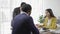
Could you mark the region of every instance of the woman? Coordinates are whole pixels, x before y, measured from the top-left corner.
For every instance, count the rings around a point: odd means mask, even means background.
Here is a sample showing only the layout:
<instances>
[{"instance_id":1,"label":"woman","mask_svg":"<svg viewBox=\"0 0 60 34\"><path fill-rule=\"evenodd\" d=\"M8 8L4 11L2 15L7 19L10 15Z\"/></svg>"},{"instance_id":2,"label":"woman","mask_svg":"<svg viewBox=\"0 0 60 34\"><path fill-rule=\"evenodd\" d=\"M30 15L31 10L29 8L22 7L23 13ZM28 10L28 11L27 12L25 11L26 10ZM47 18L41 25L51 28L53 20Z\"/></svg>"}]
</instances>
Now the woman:
<instances>
[{"instance_id":1,"label":"woman","mask_svg":"<svg viewBox=\"0 0 60 34\"><path fill-rule=\"evenodd\" d=\"M50 29L56 29L57 27L56 23L57 21L57 20L52 11L52 9L46 9L46 13L45 11L46 15L46 17L44 23L43 22L43 27Z\"/></svg>"},{"instance_id":2,"label":"woman","mask_svg":"<svg viewBox=\"0 0 60 34\"><path fill-rule=\"evenodd\" d=\"M56 29L57 27L56 23L57 21L57 20L52 11L52 9L46 9L45 12L46 10L45 15L46 13L45 19L43 25L44 26L42 26L38 24L38 28L40 26L41 27L49 29Z\"/></svg>"}]
</instances>

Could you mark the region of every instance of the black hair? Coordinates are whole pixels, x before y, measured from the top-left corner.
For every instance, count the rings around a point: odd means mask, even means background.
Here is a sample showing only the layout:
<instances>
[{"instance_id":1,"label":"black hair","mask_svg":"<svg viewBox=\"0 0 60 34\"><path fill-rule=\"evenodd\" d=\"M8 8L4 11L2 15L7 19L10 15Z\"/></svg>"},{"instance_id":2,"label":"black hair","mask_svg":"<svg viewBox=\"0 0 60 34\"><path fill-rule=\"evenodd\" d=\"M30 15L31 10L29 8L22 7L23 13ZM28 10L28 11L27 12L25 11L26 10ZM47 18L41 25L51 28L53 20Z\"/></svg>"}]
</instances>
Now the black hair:
<instances>
[{"instance_id":1,"label":"black hair","mask_svg":"<svg viewBox=\"0 0 60 34\"><path fill-rule=\"evenodd\" d=\"M30 12L27 10L31 10L32 9L31 5L27 4L24 4L22 7L22 11L26 12Z\"/></svg>"},{"instance_id":2,"label":"black hair","mask_svg":"<svg viewBox=\"0 0 60 34\"><path fill-rule=\"evenodd\" d=\"M27 3L23 2L22 1L21 6Z\"/></svg>"},{"instance_id":3,"label":"black hair","mask_svg":"<svg viewBox=\"0 0 60 34\"><path fill-rule=\"evenodd\" d=\"M50 9L47 9L45 10L49 12L51 17L55 17L53 13L52 9L48 8Z\"/></svg>"}]
</instances>

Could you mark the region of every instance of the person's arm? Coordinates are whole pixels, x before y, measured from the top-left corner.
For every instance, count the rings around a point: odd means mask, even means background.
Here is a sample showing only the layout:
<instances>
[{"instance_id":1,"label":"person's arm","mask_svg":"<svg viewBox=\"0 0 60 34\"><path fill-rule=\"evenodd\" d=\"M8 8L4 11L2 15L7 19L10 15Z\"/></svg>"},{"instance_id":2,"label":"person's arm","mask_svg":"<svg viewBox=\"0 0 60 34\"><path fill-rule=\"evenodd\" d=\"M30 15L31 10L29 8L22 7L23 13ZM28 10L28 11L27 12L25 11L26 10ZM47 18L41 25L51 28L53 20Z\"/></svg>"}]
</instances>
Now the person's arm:
<instances>
[{"instance_id":1,"label":"person's arm","mask_svg":"<svg viewBox=\"0 0 60 34\"><path fill-rule=\"evenodd\" d=\"M29 27L33 34L39 34L39 30L35 27L32 17L30 17L28 23L29 21Z\"/></svg>"}]
</instances>

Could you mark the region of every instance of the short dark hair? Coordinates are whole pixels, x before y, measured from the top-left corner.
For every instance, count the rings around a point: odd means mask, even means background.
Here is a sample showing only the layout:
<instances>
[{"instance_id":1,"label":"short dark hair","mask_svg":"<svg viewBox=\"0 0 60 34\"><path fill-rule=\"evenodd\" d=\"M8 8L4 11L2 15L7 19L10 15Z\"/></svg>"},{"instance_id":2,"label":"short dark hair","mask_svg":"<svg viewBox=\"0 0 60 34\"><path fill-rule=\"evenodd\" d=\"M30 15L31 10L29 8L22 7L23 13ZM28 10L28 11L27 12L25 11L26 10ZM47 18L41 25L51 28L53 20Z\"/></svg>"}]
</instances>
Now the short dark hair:
<instances>
[{"instance_id":1,"label":"short dark hair","mask_svg":"<svg viewBox=\"0 0 60 34\"><path fill-rule=\"evenodd\" d=\"M24 4L22 7L22 11L26 12L30 12L27 10L31 10L32 9L31 5L27 4Z\"/></svg>"},{"instance_id":2,"label":"short dark hair","mask_svg":"<svg viewBox=\"0 0 60 34\"><path fill-rule=\"evenodd\" d=\"M23 2L22 1L21 6L27 3Z\"/></svg>"},{"instance_id":3,"label":"short dark hair","mask_svg":"<svg viewBox=\"0 0 60 34\"><path fill-rule=\"evenodd\" d=\"M47 9L45 10L49 12L51 17L55 17L53 13L52 9L48 8L50 9Z\"/></svg>"}]
</instances>

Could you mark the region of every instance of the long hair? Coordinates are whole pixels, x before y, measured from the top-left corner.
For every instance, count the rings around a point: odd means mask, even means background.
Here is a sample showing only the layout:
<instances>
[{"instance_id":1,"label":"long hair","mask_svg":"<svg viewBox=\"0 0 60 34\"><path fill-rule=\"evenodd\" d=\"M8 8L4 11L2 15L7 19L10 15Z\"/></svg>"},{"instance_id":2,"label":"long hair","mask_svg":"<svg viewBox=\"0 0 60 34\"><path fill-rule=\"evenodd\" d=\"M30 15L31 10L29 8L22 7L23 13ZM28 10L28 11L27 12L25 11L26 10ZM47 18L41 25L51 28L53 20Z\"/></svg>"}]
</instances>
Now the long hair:
<instances>
[{"instance_id":1,"label":"long hair","mask_svg":"<svg viewBox=\"0 0 60 34\"><path fill-rule=\"evenodd\" d=\"M55 17L53 13L52 9L47 9L45 10L49 12L51 17Z\"/></svg>"}]
</instances>

